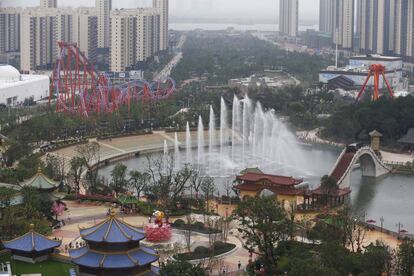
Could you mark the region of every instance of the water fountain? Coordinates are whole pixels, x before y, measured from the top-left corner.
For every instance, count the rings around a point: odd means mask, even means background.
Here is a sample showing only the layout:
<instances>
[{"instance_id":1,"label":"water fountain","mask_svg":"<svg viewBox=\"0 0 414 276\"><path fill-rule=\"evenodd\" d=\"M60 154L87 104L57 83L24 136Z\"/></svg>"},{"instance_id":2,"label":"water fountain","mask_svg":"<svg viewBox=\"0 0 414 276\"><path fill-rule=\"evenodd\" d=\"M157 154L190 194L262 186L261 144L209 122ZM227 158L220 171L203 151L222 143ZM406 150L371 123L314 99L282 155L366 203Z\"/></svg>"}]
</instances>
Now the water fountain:
<instances>
[{"instance_id":1,"label":"water fountain","mask_svg":"<svg viewBox=\"0 0 414 276\"><path fill-rule=\"evenodd\" d=\"M174 138L174 160L175 168L179 170L181 166L180 150L179 147L180 144L178 139L178 135L175 131Z\"/></svg>"},{"instance_id":2,"label":"water fountain","mask_svg":"<svg viewBox=\"0 0 414 276\"><path fill-rule=\"evenodd\" d=\"M197 135L197 141L198 139L197 148L198 152L197 157L197 164L199 168L203 165L204 151L204 127L201 115L199 117Z\"/></svg>"},{"instance_id":3,"label":"water fountain","mask_svg":"<svg viewBox=\"0 0 414 276\"><path fill-rule=\"evenodd\" d=\"M191 134L189 122L187 122L186 127L186 163L190 163L192 162L191 153L192 145L191 138Z\"/></svg>"},{"instance_id":4,"label":"water fountain","mask_svg":"<svg viewBox=\"0 0 414 276\"><path fill-rule=\"evenodd\" d=\"M163 167L164 173L166 173L168 169L168 153L169 155L168 145L166 140L164 140L163 155Z\"/></svg>"}]
</instances>

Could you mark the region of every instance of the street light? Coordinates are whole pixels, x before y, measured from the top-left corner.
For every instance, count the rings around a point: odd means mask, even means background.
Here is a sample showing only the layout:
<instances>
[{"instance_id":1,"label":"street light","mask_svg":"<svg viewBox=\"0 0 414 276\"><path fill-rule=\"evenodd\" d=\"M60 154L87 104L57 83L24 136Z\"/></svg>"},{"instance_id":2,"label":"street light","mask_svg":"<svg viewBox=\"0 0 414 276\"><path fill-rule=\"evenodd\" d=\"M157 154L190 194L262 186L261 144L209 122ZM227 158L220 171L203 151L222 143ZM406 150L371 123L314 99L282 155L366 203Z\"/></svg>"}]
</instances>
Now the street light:
<instances>
[{"instance_id":1,"label":"street light","mask_svg":"<svg viewBox=\"0 0 414 276\"><path fill-rule=\"evenodd\" d=\"M380 219L381 225L381 234L383 231L383 227L384 219L382 215Z\"/></svg>"}]
</instances>

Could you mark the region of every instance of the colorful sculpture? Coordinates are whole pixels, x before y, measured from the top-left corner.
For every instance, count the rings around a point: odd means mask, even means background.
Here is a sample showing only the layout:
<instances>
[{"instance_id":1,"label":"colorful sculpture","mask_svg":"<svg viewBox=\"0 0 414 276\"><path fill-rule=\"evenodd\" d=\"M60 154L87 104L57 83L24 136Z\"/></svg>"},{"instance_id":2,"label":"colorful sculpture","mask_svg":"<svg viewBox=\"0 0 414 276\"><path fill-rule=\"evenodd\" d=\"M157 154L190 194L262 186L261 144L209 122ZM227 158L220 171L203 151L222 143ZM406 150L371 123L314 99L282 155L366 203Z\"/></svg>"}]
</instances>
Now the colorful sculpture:
<instances>
[{"instance_id":1,"label":"colorful sculpture","mask_svg":"<svg viewBox=\"0 0 414 276\"><path fill-rule=\"evenodd\" d=\"M145 230L146 235L146 239L151 242L163 242L168 241L171 239L172 235L172 231L171 227L169 223L165 222L165 213L161 211L156 211L152 214L154 215L155 219L154 223L147 224L144 228Z\"/></svg>"}]
</instances>

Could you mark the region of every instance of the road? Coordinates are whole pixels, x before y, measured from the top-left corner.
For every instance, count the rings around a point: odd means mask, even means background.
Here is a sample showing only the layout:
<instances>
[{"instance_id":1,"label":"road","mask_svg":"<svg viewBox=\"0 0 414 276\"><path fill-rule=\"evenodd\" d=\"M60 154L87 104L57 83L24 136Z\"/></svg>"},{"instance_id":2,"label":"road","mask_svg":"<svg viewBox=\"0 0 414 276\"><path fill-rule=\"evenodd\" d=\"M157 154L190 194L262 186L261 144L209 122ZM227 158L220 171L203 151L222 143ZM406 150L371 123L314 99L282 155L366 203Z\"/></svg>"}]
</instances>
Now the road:
<instances>
[{"instance_id":1,"label":"road","mask_svg":"<svg viewBox=\"0 0 414 276\"><path fill-rule=\"evenodd\" d=\"M155 75L154 80L155 81L163 81L168 78L171 74L172 69L180 62L183 56L183 54L181 50L184 44L186 39L186 35L182 35L178 43L177 48L179 51L163 69Z\"/></svg>"}]
</instances>

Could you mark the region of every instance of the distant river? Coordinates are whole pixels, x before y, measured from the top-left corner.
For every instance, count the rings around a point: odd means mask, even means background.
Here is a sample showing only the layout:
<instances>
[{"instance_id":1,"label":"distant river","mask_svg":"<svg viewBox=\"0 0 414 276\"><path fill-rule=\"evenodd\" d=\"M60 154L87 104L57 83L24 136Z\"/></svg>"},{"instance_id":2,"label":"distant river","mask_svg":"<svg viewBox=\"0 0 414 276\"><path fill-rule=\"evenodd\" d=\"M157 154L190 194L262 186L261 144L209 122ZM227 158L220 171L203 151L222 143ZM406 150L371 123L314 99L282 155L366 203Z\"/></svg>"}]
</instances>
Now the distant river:
<instances>
[{"instance_id":1,"label":"distant river","mask_svg":"<svg viewBox=\"0 0 414 276\"><path fill-rule=\"evenodd\" d=\"M188 31L197 29L201 29L209 31L225 30L228 28L233 28L239 31L249 31L253 30L262 31L279 31L279 24L251 24L245 25L246 24L241 24L209 23L170 23L170 28L174 30L183 31ZM309 26L299 26L299 31L304 31L308 29L318 29L318 25L311 25Z\"/></svg>"}]
</instances>

